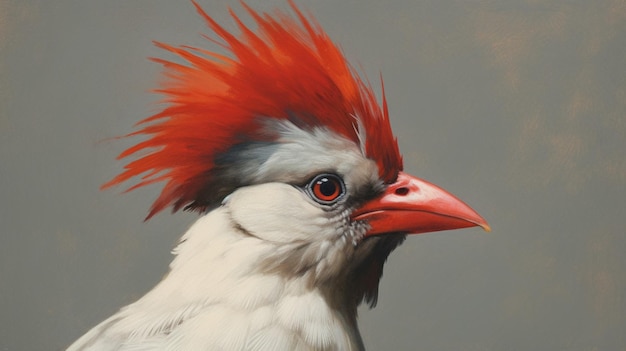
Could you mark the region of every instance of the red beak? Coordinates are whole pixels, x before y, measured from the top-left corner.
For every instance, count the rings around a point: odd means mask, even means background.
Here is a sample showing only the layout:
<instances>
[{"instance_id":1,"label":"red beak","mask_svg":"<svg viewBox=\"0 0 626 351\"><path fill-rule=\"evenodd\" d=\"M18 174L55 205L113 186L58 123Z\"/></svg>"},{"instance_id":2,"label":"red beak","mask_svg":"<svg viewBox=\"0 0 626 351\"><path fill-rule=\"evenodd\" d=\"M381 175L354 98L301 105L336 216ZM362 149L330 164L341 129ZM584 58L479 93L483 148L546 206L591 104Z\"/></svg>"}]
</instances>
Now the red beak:
<instances>
[{"instance_id":1,"label":"red beak","mask_svg":"<svg viewBox=\"0 0 626 351\"><path fill-rule=\"evenodd\" d=\"M384 193L366 203L352 214L351 218L355 221L367 221L371 228L365 236L401 232L413 234L478 226L482 227L486 232L491 230L487 222L474 210L451 194L435 185L400 171L396 182L388 186Z\"/></svg>"}]
</instances>

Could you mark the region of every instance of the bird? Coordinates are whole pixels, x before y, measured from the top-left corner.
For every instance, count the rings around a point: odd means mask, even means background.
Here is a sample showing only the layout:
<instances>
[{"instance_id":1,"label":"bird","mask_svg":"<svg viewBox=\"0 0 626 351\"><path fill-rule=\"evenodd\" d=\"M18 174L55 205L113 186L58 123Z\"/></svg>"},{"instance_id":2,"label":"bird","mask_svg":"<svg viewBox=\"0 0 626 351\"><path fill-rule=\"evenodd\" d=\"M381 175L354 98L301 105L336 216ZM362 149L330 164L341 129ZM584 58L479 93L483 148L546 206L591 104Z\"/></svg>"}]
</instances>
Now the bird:
<instances>
[{"instance_id":1,"label":"bird","mask_svg":"<svg viewBox=\"0 0 626 351\"><path fill-rule=\"evenodd\" d=\"M200 215L176 245L168 274L148 293L101 322L69 346L68 350L314 350L337 351L366 349L357 324L357 307L364 302L373 308L377 302L379 284L387 257L411 234L475 227L491 230L486 220L462 201L436 185L404 172L397 139L393 134L381 75L382 97L378 98L370 82L353 66L312 15L304 13L292 0L288 0L290 11L259 12L240 2L252 25L247 23L230 7L229 14L237 28L229 32L193 0L194 7L212 34L205 36L215 49L154 43L173 59L150 58L163 68L163 78L155 92L163 96L161 111L139 122L127 137L142 137L141 141L122 152L118 158L128 160L121 172L103 185L103 189L129 183L128 191L156 183L163 187L147 214L146 220L165 209L195 211Z\"/></svg>"}]
</instances>

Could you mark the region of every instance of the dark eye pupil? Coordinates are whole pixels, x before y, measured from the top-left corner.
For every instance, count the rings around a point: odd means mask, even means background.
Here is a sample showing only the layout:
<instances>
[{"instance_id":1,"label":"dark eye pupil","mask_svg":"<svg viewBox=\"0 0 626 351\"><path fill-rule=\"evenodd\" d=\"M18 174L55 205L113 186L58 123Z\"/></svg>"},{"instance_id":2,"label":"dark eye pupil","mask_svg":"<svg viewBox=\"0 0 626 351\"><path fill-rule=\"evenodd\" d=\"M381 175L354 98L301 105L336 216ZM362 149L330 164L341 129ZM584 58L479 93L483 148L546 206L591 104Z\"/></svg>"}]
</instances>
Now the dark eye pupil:
<instances>
[{"instance_id":1,"label":"dark eye pupil","mask_svg":"<svg viewBox=\"0 0 626 351\"><path fill-rule=\"evenodd\" d=\"M337 185L333 182L328 180L330 179L327 178L322 178L324 179L320 179L318 183L320 186L319 191L325 196L331 196L336 193L337 187Z\"/></svg>"}]
</instances>

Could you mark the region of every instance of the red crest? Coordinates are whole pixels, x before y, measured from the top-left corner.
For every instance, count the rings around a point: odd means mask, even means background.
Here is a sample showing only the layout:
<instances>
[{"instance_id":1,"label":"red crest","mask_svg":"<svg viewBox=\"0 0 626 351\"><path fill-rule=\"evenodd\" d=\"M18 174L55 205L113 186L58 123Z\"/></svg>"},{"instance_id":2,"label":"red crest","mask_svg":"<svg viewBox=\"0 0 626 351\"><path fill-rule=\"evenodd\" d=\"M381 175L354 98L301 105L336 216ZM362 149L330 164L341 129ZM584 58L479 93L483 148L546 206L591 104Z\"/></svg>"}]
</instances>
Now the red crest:
<instances>
[{"instance_id":1,"label":"red crest","mask_svg":"<svg viewBox=\"0 0 626 351\"><path fill-rule=\"evenodd\" d=\"M256 130L260 127L255 120L260 116L281 119L296 115L312 126L324 126L358 143L359 137L355 129L355 115L360 119L366 138L365 152L367 157L377 162L380 178L392 183L402 168L402 160L389 123L387 107L383 91L382 108L378 103L369 83L358 76L337 47L313 18L308 18L290 1L296 19L280 11L273 16L261 14L242 4L258 26L256 32L249 28L231 11L241 33L236 36L227 31L203 11L197 3L193 3L217 38L209 40L228 50L228 55L186 46L176 47L160 43L156 45L183 58L187 63L181 64L161 59L152 59L164 66L165 81L157 91L165 96L166 107L160 112L138 123L141 129L128 135L147 135L148 139L122 152L118 158L125 158L143 150L142 155L127 164L123 172L101 187L106 188L140 175L142 180L127 190L162 181L166 184L151 209L147 218L171 205L175 211L183 207L202 210L209 204L201 197L211 190L211 173L216 155L226 151L243 136L253 138Z\"/></svg>"}]
</instances>

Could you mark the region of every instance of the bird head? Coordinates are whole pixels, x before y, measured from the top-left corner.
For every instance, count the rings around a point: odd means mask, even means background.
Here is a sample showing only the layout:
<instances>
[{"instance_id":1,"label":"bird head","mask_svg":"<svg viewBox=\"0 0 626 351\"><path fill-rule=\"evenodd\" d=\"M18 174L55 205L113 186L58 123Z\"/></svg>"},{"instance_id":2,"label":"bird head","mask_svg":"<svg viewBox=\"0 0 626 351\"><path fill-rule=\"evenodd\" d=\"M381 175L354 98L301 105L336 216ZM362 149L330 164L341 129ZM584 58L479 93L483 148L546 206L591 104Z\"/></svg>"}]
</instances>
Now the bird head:
<instances>
[{"instance_id":1,"label":"bird head","mask_svg":"<svg viewBox=\"0 0 626 351\"><path fill-rule=\"evenodd\" d=\"M138 123L138 130L128 136L143 135L145 139L122 153L119 158L132 158L123 172L102 187L106 188L139 177L130 190L156 182L164 182L163 189L148 213L148 218L170 206L173 211L184 209L206 213L220 207L227 212L233 228L247 236L276 248L254 264L262 272L304 277L314 285L339 287L356 306L363 300L375 305L379 279L387 256L410 234L477 226L489 229L487 222L468 206L441 188L404 172L397 141L392 132L383 90L380 105L369 82L360 76L315 20L306 16L291 2L295 17L280 12L273 15L261 14L244 5L257 28L253 30L230 11L240 33L235 35L226 30L194 3L213 33L210 40L220 45L224 52L185 46L155 45L176 55L179 61L152 59L164 66L164 81L157 91L164 96L164 110Z\"/></svg>"}]
</instances>

